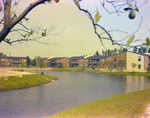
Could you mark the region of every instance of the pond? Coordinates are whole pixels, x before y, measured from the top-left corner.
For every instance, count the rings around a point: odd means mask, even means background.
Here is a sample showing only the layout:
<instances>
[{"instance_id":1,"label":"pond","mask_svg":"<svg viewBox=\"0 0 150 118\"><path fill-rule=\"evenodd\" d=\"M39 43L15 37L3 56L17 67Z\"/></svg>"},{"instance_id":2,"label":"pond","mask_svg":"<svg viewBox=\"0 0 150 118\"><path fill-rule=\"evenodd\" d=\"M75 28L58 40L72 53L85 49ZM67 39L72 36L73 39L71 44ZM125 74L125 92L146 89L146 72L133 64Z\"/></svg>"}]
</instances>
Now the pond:
<instances>
[{"instance_id":1,"label":"pond","mask_svg":"<svg viewBox=\"0 0 150 118\"><path fill-rule=\"evenodd\" d=\"M70 72L48 71L44 71L44 74L46 74L58 77L59 79L53 82L43 85L24 89L7 91L0 92L0 117L3 118L21 118L19 117L28 118L30 117L35 118L39 118L51 115L64 110L70 108L98 100L104 98L121 94L135 91L142 90L149 88L148 84L150 83L150 77L144 76L117 75L101 74L82 72Z\"/></svg>"}]
</instances>

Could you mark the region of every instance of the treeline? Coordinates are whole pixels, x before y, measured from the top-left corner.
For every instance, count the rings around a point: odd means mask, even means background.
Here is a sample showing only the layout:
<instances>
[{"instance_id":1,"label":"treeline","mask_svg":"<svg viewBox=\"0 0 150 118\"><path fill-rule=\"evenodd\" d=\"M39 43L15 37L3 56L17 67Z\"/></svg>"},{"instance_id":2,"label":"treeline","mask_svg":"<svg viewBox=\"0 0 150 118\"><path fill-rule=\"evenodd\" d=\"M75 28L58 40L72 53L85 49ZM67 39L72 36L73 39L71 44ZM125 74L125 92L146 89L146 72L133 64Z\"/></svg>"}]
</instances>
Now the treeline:
<instances>
[{"instance_id":1,"label":"treeline","mask_svg":"<svg viewBox=\"0 0 150 118\"><path fill-rule=\"evenodd\" d=\"M36 55L34 59L30 59L30 57L29 56L25 57L27 58L27 66L37 66L36 60L38 60L38 65L41 69L42 67L45 68L47 66L45 62L44 64L44 59L39 56L36 57Z\"/></svg>"},{"instance_id":2,"label":"treeline","mask_svg":"<svg viewBox=\"0 0 150 118\"><path fill-rule=\"evenodd\" d=\"M6 57L6 54L5 54L1 52L0 53L0 57Z\"/></svg>"},{"instance_id":3,"label":"treeline","mask_svg":"<svg viewBox=\"0 0 150 118\"><path fill-rule=\"evenodd\" d=\"M113 50L107 49L109 50L102 50L102 52L101 56L111 56L122 53L122 52L126 52L127 50L127 48L119 48L121 49L114 48ZM96 53L95 52L94 56L100 56L100 54L97 50Z\"/></svg>"},{"instance_id":4,"label":"treeline","mask_svg":"<svg viewBox=\"0 0 150 118\"><path fill-rule=\"evenodd\" d=\"M148 52L146 53L150 53L150 48L146 48L141 46L142 47L138 48L136 46L133 48L133 52L136 53L141 53L142 54Z\"/></svg>"},{"instance_id":5,"label":"treeline","mask_svg":"<svg viewBox=\"0 0 150 118\"><path fill-rule=\"evenodd\" d=\"M122 53L123 52L129 51L126 49L128 48L119 48L121 49L114 48L113 50L107 49L109 50L102 50L102 54L100 54L97 50L96 53L93 55L96 56L101 56L99 55L106 56L111 56ZM133 50L134 53L144 54L145 53L150 53L150 48L143 47L141 46L140 48L134 47Z\"/></svg>"}]
</instances>

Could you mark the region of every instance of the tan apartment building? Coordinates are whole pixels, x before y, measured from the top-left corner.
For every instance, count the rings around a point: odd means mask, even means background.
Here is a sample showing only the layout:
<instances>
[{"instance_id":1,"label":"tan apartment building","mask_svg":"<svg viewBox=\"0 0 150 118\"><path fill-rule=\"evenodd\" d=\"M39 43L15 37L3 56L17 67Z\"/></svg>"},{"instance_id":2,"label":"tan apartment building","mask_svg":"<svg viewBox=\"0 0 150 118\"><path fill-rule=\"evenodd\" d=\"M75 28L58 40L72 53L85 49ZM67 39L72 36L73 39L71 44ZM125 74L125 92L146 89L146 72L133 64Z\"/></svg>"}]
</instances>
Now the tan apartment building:
<instances>
[{"instance_id":1,"label":"tan apartment building","mask_svg":"<svg viewBox=\"0 0 150 118\"><path fill-rule=\"evenodd\" d=\"M15 66L20 65L24 62L27 63L27 61L26 57L0 57L0 66Z\"/></svg>"},{"instance_id":2,"label":"tan apartment building","mask_svg":"<svg viewBox=\"0 0 150 118\"><path fill-rule=\"evenodd\" d=\"M92 68L93 66L94 65L99 68L106 68L106 65L103 63L107 60L105 59L109 57L110 56L88 56L90 57L85 57L86 67L88 68Z\"/></svg>"},{"instance_id":3,"label":"tan apartment building","mask_svg":"<svg viewBox=\"0 0 150 118\"><path fill-rule=\"evenodd\" d=\"M60 68L68 66L67 65L67 57L50 57L52 58L48 58L47 68L48 67L53 67Z\"/></svg>"},{"instance_id":4,"label":"tan apartment building","mask_svg":"<svg viewBox=\"0 0 150 118\"><path fill-rule=\"evenodd\" d=\"M111 60L109 61L113 62L113 66L112 69L120 69L120 67L118 65L118 61L120 60L124 60L126 64L125 63L124 69L128 71L133 71L133 69L131 65L133 64L131 63L136 63L136 68L135 66L134 71L145 71L146 69L150 64L150 55L146 54L142 54L126 51L128 52L124 52L113 56L107 58L106 60Z\"/></svg>"},{"instance_id":5,"label":"tan apartment building","mask_svg":"<svg viewBox=\"0 0 150 118\"><path fill-rule=\"evenodd\" d=\"M84 57L85 56L73 56L75 57L71 57L67 59L67 67L85 67L86 63Z\"/></svg>"}]
</instances>

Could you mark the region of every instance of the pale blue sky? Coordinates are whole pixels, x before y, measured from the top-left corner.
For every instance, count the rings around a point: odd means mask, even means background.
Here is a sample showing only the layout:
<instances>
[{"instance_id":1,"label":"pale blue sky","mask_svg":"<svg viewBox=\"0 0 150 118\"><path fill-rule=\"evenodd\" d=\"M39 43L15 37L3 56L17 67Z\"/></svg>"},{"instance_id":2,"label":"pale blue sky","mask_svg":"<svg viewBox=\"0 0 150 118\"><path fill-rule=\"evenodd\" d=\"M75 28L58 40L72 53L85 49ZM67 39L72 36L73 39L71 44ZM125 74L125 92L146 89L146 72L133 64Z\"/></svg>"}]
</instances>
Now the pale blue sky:
<instances>
[{"instance_id":1,"label":"pale blue sky","mask_svg":"<svg viewBox=\"0 0 150 118\"><path fill-rule=\"evenodd\" d=\"M60 33L65 28L64 32L59 35L50 35L48 38L49 42L59 44L57 45L43 45L36 42L29 42L25 44L29 46L28 47L19 44L14 46L11 46L5 43L0 43L0 52L3 52L8 55L9 55L11 51L11 56L29 56L32 58L37 55L42 57L53 56L68 56L66 57L74 56L78 56L88 54L94 54L97 50L101 53L104 48L102 46L97 36L94 32L93 27L89 18L75 6L72 0L60 0L59 3L52 2L52 5L44 5L44 4L39 6L29 13L27 17L30 19L28 23L24 24L29 27L33 27L40 26L44 28L49 28L52 26L56 27L53 33ZM139 24L141 20L141 15L144 19L141 28L138 33L135 34L135 37L138 38L145 32L147 31L147 25L150 29L150 14L149 16L150 8L150 0L146 5L141 8L139 13L136 13L137 17L133 20L128 19L128 13L124 13L119 15L115 14L108 14L102 7L99 0L82 0L81 7L89 10L93 12L93 16L95 15L96 7L98 8L99 12L102 17L98 23L102 26L108 30L114 29L125 31L129 33L129 34L133 32L137 29ZM22 0L17 7L12 9L19 13L31 2L36 0ZM114 32L113 37L118 40L124 38L125 34L116 32ZM108 48L114 49L110 42L106 41L104 43L107 49ZM16 34L12 34L8 37L19 38L20 36ZM150 38L150 33L147 33L143 38L144 40L148 35ZM109 10L112 8L108 5ZM137 0L140 2L144 0ZM123 43L126 43L126 39Z\"/></svg>"}]
</instances>

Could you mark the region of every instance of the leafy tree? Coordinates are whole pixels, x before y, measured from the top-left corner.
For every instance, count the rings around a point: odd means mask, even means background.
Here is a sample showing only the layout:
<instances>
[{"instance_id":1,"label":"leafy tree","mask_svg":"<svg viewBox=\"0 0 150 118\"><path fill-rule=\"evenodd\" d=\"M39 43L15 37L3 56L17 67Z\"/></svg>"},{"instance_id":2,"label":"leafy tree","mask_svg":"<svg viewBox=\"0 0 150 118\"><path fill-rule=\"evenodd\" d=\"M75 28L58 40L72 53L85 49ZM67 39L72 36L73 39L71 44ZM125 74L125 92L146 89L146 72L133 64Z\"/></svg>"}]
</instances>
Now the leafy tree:
<instances>
[{"instance_id":1,"label":"leafy tree","mask_svg":"<svg viewBox=\"0 0 150 118\"><path fill-rule=\"evenodd\" d=\"M109 69L110 73L112 71L113 63L113 61L112 63L109 59L108 61L105 61L104 64L106 64L106 65Z\"/></svg>"},{"instance_id":2,"label":"leafy tree","mask_svg":"<svg viewBox=\"0 0 150 118\"><path fill-rule=\"evenodd\" d=\"M105 52L106 51L102 50L102 55L105 56Z\"/></svg>"},{"instance_id":3,"label":"leafy tree","mask_svg":"<svg viewBox=\"0 0 150 118\"><path fill-rule=\"evenodd\" d=\"M136 63L132 63L131 65L133 69L133 73L134 71L135 66L136 68Z\"/></svg>"},{"instance_id":4,"label":"leafy tree","mask_svg":"<svg viewBox=\"0 0 150 118\"><path fill-rule=\"evenodd\" d=\"M36 66L36 59L35 57L32 61L31 59L31 64L32 66Z\"/></svg>"},{"instance_id":5,"label":"leafy tree","mask_svg":"<svg viewBox=\"0 0 150 118\"><path fill-rule=\"evenodd\" d=\"M133 41L134 38L136 33L138 32L141 26L141 24L143 20L143 18L141 18L141 22L140 22L138 27L137 30L136 30L131 33L126 32L119 30L108 30L104 27L103 26L99 21L103 18L100 14L99 12L99 8L96 4L96 11L94 15L93 11L90 11L90 8L86 8L82 7L82 3L83 5L85 1L83 0L73 0L78 9L82 12L84 12L91 21L92 26L93 24L95 34L96 34L99 39L101 43L104 47L106 50L105 45L103 42L104 40L108 40L112 42L112 45L118 45L122 48L129 47L133 48L136 44L132 42L140 41L139 40L140 38L146 35L147 32L150 32L149 27L146 33L144 32L141 36ZM140 2L136 0L126 0L122 1L108 0L99 0L101 7L105 9L107 13L112 14L117 14L118 16L122 13L124 13L128 12L129 14L129 19L134 19L136 15L139 11L139 8L143 6L148 2L148 0L144 0L141 2ZM126 34L125 37L117 39L113 36L112 37L111 32L115 32L113 31L124 33ZM127 42L126 45L122 42L126 41ZM133 47L131 44L131 43L135 45ZM99 30L102 30L102 32L99 32ZM123 50L124 53L127 50ZM110 5L109 7L106 5ZM110 55L109 51L108 54L109 55ZM130 37L129 39L127 38ZM111 20L110 21L111 23Z\"/></svg>"},{"instance_id":6,"label":"leafy tree","mask_svg":"<svg viewBox=\"0 0 150 118\"><path fill-rule=\"evenodd\" d=\"M92 65L92 69L95 70L96 65Z\"/></svg>"},{"instance_id":7,"label":"leafy tree","mask_svg":"<svg viewBox=\"0 0 150 118\"><path fill-rule=\"evenodd\" d=\"M119 54L123 52L123 49L121 47L119 50Z\"/></svg>"},{"instance_id":8,"label":"leafy tree","mask_svg":"<svg viewBox=\"0 0 150 118\"><path fill-rule=\"evenodd\" d=\"M124 65L125 67L125 61L123 60L118 60L118 65L121 69L121 73L123 70Z\"/></svg>"},{"instance_id":9,"label":"leafy tree","mask_svg":"<svg viewBox=\"0 0 150 118\"><path fill-rule=\"evenodd\" d=\"M110 49L106 50L108 51L108 56L112 55L111 54L111 50Z\"/></svg>"},{"instance_id":10,"label":"leafy tree","mask_svg":"<svg viewBox=\"0 0 150 118\"><path fill-rule=\"evenodd\" d=\"M127 48L123 48L123 52L127 52Z\"/></svg>"},{"instance_id":11,"label":"leafy tree","mask_svg":"<svg viewBox=\"0 0 150 118\"><path fill-rule=\"evenodd\" d=\"M95 56L99 56L100 55L98 51L96 51Z\"/></svg>"},{"instance_id":12,"label":"leafy tree","mask_svg":"<svg viewBox=\"0 0 150 118\"><path fill-rule=\"evenodd\" d=\"M11 7L17 6L20 0L16 1L18 0L11 1L13 0L0 0L1 5L0 6L0 12L4 12L2 17L0 21L0 23L2 26L0 33L0 43L3 41L9 44L11 44L15 42L19 42L21 43L29 41L38 41L36 40L44 37L47 36L48 30L46 29L39 29L33 28L31 29L26 27L23 23L25 21L26 23L29 19L28 17L27 19L27 14L33 9L39 5L44 3L52 4L52 0L36 0L23 10L24 11L18 14L14 11L12 11ZM91 20L91 24L93 25L95 34L97 35L99 39L104 47L103 40L107 40L111 41L113 45L125 46L123 45L125 44L120 43L127 39L130 35L135 34L135 32L129 34L126 32L125 32L118 30L110 30L103 27L102 25L98 24L100 20L102 17L100 14L98 9L96 9L96 12L93 17L93 11L91 12L87 9L82 8L80 2L82 2L85 0L73 0L78 9L86 14ZM124 13L129 12L129 18L131 19L135 18L135 14L140 11L138 9L148 2L148 0L144 0L141 5L141 3L137 4L137 0L136 0L115 1L101 0L99 1L102 7L110 14L116 14L119 16L120 13ZM127 34L128 35L123 38L118 40L113 40L116 38L112 37L111 32L115 32L113 31L118 32L116 31ZM14 40L16 39L9 38L7 37L9 33L13 33L11 32L19 32L22 38L18 39ZM19 29L14 29L14 26L18 25L22 26L21 33ZM38 31L40 31L38 38L34 38L33 34L37 34ZM141 21L137 30L136 31L137 33L140 28L139 28L143 20L142 18ZM109 4L114 8L110 10L111 7L106 7L108 3ZM99 29L103 31L102 33L98 33ZM56 3L60 1L59 0L55 0ZM133 41L129 41L130 43ZM134 41L138 41L138 38L137 40Z\"/></svg>"},{"instance_id":13,"label":"leafy tree","mask_svg":"<svg viewBox=\"0 0 150 118\"><path fill-rule=\"evenodd\" d=\"M118 52L117 48L114 48L114 54L117 54L117 50Z\"/></svg>"},{"instance_id":14,"label":"leafy tree","mask_svg":"<svg viewBox=\"0 0 150 118\"><path fill-rule=\"evenodd\" d=\"M139 51L137 52L142 54L146 52L146 48L141 46L138 50Z\"/></svg>"},{"instance_id":15,"label":"leafy tree","mask_svg":"<svg viewBox=\"0 0 150 118\"><path fill-rule=\"evenodd\" d=\"M20 68L21 66L21 70L23 70L23 68L28 64L26 62L22 62Z\"/></svg>"},{"instance_id":16,"label":"leafy tree","mask_svg":"<svg viewBox=\"0 0 150 118\"><path fill-rule=\"evenodd\" d=\"M133 48L133 52L136 53L137 53L137 47L136 46Z\"/></svg>"},{"instance_id":17,"label":"leafy tree","mask_svg":"<svg viewBox=\"0 0 150 118\"><path fill-rule=\"evenodd\" d=\"M146 39L146 43L143 43L144 47L145 45L147 49L147 54L148 52L148 51L150 44L150 40L148 36Z\"/></svg>"},{"instance_id":18,"label":"leafy tree","mask_svg":"<svg viewBox=\"0 0 150 118\"><path fill-rule=\"evenodd\" d=\"M149 66L146 68L148 74L149 72L150 74L150 66Z\"/></svg>"},{"instance_id":19,"label":"leafy tree","mask_svg":"<svg viewBox=\"0 0 150 118\"><path fill-rule=\"evenodd\" d=\"M30 60L29 56L25 57L27 58L27 66L30 66L31 62L31 58Z\"/></svg>"},{"instance_id":20,"label":"leafy tree","mask_svg":"<svg viewBox=\"0 0 150 118\"><path fill-rule=\"evenodd\" d=\"M0 58L2 56L6 57L6 55L4 53L0 52Z\"/></svg>"},{"instance_id":21,"label":"leafy tree","mask_svg":"<svg viewBox=\"0 0 150 118\"><path fill-rule=\"evenodd\" d=\"M3 41L9 44L11 44L17 42L23 43L24 42L31 41L35 41L40 42L36 40L43 38L43 37L47 36L48 30L46 29L36 28L38 27L34 28L31 29L27 27L23 24L25 22L23 21L28 22L29 18L26 17L29 12L36 7L41 4L46 3L52 4L51 1L53 0L37 0L29 5L30 6L26 7L22 13L19 13L19 14L14 11L11 10L13 10L12 7L16 7L20 1L21 0L0 0L0 12L3 12L3 16L1 17L0 18L0 24L2 27L0 31L0 44ZM20 34L23 37L19 39L15 39L7 38L8 34L14 32L16 32ZM14 26L18 25L22 26L23 29L14 29ZM34 37L34 33L35 34L39 34L39 36ZM59 2L59 0L55 0L55 2ZM41 33L36 33L39 32ZM32 35L33 37L31 37Z\"/></svg>"},{"instance_id":22,"label":"leafy tree","mask_svg":"<svg viewBox=\"0 0 150 118\"><path fill-rule=\"evenodd\" d=\"M44 59L40 57L38 57L39 64L37 65L41 68L45 68L46 67L46 63L44 63Z\"/></svg>"}]
</instances>

